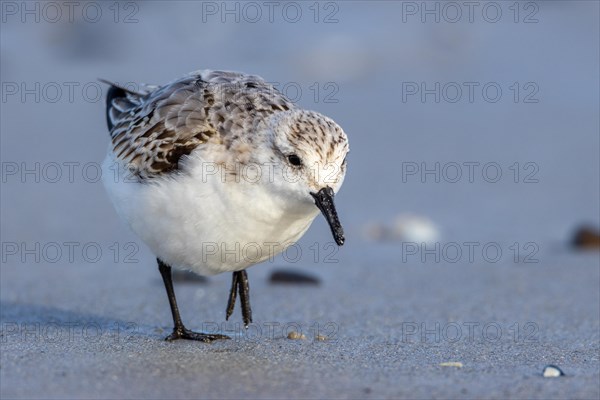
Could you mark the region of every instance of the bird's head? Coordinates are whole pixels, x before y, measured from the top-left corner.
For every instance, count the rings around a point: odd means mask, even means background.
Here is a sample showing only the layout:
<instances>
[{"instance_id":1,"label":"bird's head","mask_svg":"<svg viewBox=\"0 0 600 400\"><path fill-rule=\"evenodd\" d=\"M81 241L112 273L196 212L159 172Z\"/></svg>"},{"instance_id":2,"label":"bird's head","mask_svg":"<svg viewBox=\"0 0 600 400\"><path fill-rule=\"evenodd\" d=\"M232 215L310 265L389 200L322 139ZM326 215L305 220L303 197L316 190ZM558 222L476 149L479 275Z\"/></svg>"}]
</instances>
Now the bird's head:
<instances>
[{"instance_id":1,"label":"bird's head","mask_svg":"<svg viewBox=\"0 0 600 400\"><path fill-rule=\"evenodd\" d=\"M346 160L349 149L347 137L342 128L331 119L317 112L301 110L291 110L275 114L269 122L270 144L275 163L279 166L276 181L277 190L281 193L291 202L297 202L310 207L315 206L322 212L330 227L337 244L341 246L344 242L343 230L338 218L333 199L343 183L347 167Z\"/></svg>"}]
</instances>

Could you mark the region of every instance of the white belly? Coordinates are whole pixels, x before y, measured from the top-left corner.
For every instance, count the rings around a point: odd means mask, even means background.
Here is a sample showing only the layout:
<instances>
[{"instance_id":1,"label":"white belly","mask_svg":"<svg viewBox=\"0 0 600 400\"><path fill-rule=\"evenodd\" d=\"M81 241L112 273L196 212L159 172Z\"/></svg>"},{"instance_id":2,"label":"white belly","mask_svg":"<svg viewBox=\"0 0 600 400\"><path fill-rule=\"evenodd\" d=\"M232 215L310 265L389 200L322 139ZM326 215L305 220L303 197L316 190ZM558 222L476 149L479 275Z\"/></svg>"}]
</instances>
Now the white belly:
<instances>
[{"instance_id":1,"label":"white belly","mask_svg":"<svg viewBox=\"0 0 600 400\"><path fill-rule=\"evenodd\" d=\"M104 161L103 172L105 186L118 213L161 260L174 267L190 269L202 275L211 275L223 272L240 270L271 258L299 239L306 231L318 213L318 209L313 204L296 208L292 212L283 199L273 196L264 185L245 182L223 182L219 176L182 175L176 179L156 179L151 183L123 182L124 178L115 179L114 160L110 156Z\"/></svg>"}]
</instances>

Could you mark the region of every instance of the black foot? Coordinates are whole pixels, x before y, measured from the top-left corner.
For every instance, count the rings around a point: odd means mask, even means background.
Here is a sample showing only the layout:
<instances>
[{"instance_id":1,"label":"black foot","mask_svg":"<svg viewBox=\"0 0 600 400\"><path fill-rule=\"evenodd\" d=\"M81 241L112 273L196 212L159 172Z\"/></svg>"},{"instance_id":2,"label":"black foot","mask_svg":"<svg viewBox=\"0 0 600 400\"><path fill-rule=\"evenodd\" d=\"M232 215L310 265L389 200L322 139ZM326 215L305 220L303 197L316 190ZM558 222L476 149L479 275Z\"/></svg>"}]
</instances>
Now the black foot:
<instances>
[{"instance_id":1,"label":"black foot","mask_svg":"<svg viewBox=\"0 0 600 400\"><path fill-rule=\"evenodd\" d=\"M172 341L182 339L193 340L208 343L217 340L231 339L228 336L219 334L212 334L198 333L184 328L182 329L174 329L170 335L165 338L166 341Z\"/></svg>"},{"instance_id":2,"label":"black foot","mask_svg":"<svg viewBox=\"0 0 600 400\"><path fill-rule=\"evenodd\" d=\"M171 267L164 263L158 258L158 265L167 293L171 309L174 325L174 329L171 335L165 338L165 340L170 341L181 339L193 340L205 342L211 342L215 340L230 339L228 336L217 334L207 334L194 332L185 328L181 319L177 304L172 282Z\"/></svg>"}]
</instances>

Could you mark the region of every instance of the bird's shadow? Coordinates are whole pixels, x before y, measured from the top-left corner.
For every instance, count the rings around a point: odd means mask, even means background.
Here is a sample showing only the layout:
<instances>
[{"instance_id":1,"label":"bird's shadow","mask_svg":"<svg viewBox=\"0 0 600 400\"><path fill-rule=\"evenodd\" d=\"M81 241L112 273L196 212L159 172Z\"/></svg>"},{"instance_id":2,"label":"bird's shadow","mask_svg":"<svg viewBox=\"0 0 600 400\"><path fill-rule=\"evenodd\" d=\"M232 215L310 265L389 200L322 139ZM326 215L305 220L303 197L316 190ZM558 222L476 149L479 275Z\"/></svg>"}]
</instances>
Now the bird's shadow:
<instances>
[{"instance_id":1,"label":"bird's shadow","mask_svg":"<svg viewBox=\"0 0 600 400\"><path fill-rule=\"evenodd\" d=\"M0 301L0 342L5 343L11 339L51 341L65 335L72 337L80 336L86 339L100 340L105 335L115 338L131 340L136 338L153 339L161 339L162 332L154 326L142 325L136 322L62 309L44 305L28 304Z\"/></svg>"}]
</instances>

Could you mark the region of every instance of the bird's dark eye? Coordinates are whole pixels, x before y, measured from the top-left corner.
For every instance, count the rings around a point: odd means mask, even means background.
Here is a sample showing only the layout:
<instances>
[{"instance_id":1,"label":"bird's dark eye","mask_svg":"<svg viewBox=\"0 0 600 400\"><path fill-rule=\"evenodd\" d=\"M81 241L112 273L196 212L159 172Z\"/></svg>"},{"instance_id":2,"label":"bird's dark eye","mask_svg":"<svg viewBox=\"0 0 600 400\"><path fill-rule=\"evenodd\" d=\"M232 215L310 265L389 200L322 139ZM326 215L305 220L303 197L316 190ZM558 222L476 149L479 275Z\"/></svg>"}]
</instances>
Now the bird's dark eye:
<instances>
[{"instance_id":1,"label":"bird's dark eye","mask_svg":"<svg viewBox=\"0 0 600 400\"><path fill-rule=\"evenodd\" d=\"M289 163L295 166L301 166L302 164L302 162L300 158L295 154L288 155L288 158Z\"/></svg>"}]
</instances>

